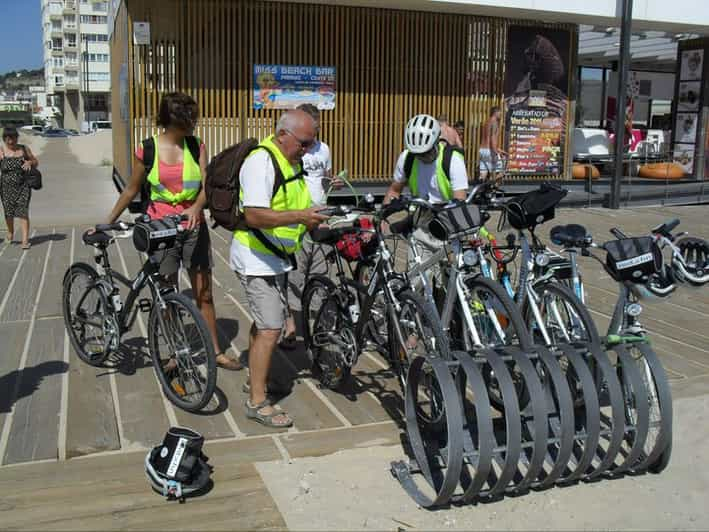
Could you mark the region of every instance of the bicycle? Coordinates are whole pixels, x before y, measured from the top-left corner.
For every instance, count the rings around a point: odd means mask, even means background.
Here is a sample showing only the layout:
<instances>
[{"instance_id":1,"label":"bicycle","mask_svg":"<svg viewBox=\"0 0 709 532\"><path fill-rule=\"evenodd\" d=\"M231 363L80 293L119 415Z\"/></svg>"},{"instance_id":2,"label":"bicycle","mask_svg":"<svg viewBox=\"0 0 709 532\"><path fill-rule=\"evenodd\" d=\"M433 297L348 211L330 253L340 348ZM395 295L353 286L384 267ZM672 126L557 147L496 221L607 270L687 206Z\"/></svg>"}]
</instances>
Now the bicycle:
<instances>
[{"instance_id":1,"label":"bicycle","mask_svg":"<svg viewBox=\"0 0 709 532\"><path fill-rule=\"evenodd\" d=\"M584 227L576 224L552 228L552 240L574 253L578 252L599 262L607 273L618 283L619 292L606 335L602 340L603 347L617 351L616 369L624 394L624 412L627 421L634 424L639 417L647 416L647 435L638 458L653 472L660 472L667 466L671 453L671 417L661 415L671 408L671 396L665 373L657 357L649 346L649 338L639 319L642 312L642 301L660 300L668 297L676 289L670 269L676 268L677 248L673 245L676 235L670 233L680 223L676 219L651 229L651 236L630 238L616 227L609 230L617 239L598 245ZM666 246L673 246L673 261L669 269L662 262L662 248ZM604 392L608 385L600 374L595 374L599 391ZM592 253L592 248L606 251L606 261ZM579 277L576 262L571 262L572 276ZM583 285L580 281L576 286L580 293L585 294ZM647 402L643 400L641 389L645 390Z\"/></svg>"},{"instance_id":2,"label":"bicycle","mask_svg":"<svg viewBox=\"0 0 709 532\"><path fill-rule=\"evenodd\" d=\"M417 356L449 358L448 342L432 305L410 290L406 276L394 271L392 256L383 239L381 224L394 211L385 207L379 212L370 205L351 208L339 207L341 212L351 211L374 215L374 229L363 229L355 227L315 229L311 234L314 241L334 246L327 258L336 265L335 281L324 275L312 276L304 288L303 307L305 322L305 343L312 356L315 375L323 386L337 390L349 376L359 357L367 346L366 339L381 335L381 322L386 323L386 336L379 347L395 373L404 394L410 362ZM334 247L344 235L353 232L372 234L376 241L362 261L367 263L369 270L367 283L361 283L347 275L344 260ZM444 413L436 407L437 393L432 387L429 391L430 404L420 404L418 410L419 416L434 424Z\"/></svg>"},{"instance_id":3,"label":"bicycle","mask_svg":"<svg viewBox=\"0 0 709 532\"><path fill-rule=\"evenodd\" d=\"M181 227L182 216L172 215L152 222L146 217L139 217L135 223L119 222L111 224L99 224L83 234L83 244L94 247L97 269L83 262L76 262L69 267L63 279L62 305L65 324L72 345L78 357L91 366L102 366L109 357L119 352L123 335L132 328L139 312L148 313L148 346L153 366L164 393L173 404L187 411L197 412L210 402L216 386L216 355L209 330L201 313L188 297L178 292L176 287L166 283L159 271L161 253L173 246ZM149 254L144 265L132 280L112 269L107 249L118 238L132 236L137 250ZM142 289L147 286L151 297L138 299ZM119 285L129 288L124 302L121 297ZM122 232L121 236L112 235L108 232Z\"/></svg>"}]
</instances>

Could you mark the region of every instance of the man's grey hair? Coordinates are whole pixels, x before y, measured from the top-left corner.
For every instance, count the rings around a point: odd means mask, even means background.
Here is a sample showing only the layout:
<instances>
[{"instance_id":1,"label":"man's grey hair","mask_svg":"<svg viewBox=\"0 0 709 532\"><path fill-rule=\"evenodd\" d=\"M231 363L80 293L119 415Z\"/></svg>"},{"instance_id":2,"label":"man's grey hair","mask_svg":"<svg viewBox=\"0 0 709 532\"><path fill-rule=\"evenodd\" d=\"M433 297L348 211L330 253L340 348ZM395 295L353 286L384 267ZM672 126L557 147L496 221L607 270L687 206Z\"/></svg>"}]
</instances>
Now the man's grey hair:
<instances>
[{"instance_id":1,"label":"man's grey hair","mask_svg":"<svg viewBox=\"0 0 709 532\"><path fill-rule=\"evenodd\" d=\"M303 125L304 121L310 120L314 122L313 118L307 113L301 110L289 110L281 115L276 125L276 132L283 131L292 131L302 125Z\"/></svg>"}]
</instances>

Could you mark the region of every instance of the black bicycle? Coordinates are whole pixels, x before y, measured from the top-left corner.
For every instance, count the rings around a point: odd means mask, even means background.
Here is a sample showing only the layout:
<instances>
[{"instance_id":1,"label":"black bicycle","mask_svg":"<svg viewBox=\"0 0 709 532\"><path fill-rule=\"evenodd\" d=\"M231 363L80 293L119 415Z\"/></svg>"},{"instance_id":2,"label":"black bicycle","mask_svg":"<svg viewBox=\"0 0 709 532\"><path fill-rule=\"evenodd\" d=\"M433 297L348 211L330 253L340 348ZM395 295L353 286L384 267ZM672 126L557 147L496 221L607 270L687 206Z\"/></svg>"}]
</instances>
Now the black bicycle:
<instances>
[{"instance_id":1,"label":"black bicycle","mask_svg":"<svg viewBox=\"0 0 709 532\"><path fill-rule=\"evenodd\" d=\"M75 351L81 360L93 366L102 366L110 356L120 351L122 335L133 327L139 311L148 314L148 346L153 365L165 394L172 403L186 411L199 411L211 401L216 385L216 355L209 330L201 313L193 302L159 274L160 262L167 250L174 246L184 217L175 215L152 221L143 216L134 223L121 222L96 225L94 231L86 231L83 236L84 244L94 247L97 269L83 262L72 263L64 276L62 303L65 325ZM129 279L112 269L107 248L115 242L116 235L110 232L123 232L124 236L130 236L131 229L135 248L148 256L141 270L133 279ZM123 302L118 283L130 290ZM150 298L139 298L141 291L148 286Z\"/></svg>"},{"instance_id":2,"label":"black bicycle","mask_svg":"<svg viewBox=\"0 0 709 532\"><path fill-rule=\"evenodd\" d=\"M323 275L314 276L307 282L303 295L303 313L305 321L305 343L312 356L314 373L324 387L336 389L348 378L360 355L366 348L369 340L383 354L398 377L403 393L406 389L406 379L411 362L418 356L449 358L449 342L442 328L435 307L412 291L407 277L394 271L393 258L382 237L381 221L392 213L385 208L375 214L374 230L352 227L319 229L312 232L313 241L334 246L327 258L336 264L335 280ZM353 233L370 233L374 241L366 256L362 256L358 266L367 265L367 276L355 274L353 279L347 275L344 260L334 247L344 236ZM443 414L442 407L437 404L440 395L433 382L424 393L427 397L417 404L419 416L429 423L437 423ZM372 207L358 208L363 213L372 214Z\"/></svg>"}]
</instances>

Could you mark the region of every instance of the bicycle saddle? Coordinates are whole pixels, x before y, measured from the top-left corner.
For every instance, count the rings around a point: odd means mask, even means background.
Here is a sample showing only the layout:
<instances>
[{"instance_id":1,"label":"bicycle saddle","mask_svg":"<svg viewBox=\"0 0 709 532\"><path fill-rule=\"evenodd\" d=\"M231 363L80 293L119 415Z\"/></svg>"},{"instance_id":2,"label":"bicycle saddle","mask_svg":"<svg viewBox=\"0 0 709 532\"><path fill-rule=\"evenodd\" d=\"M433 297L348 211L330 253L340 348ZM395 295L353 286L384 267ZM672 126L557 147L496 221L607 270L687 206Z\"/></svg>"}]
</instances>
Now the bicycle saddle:
<instances>
[{"instance_id":1,"label":"bicycle saddle","mask_svg":"<svg viewBox=\"0 0 709 532\"><path fill-rule=\"evenodd\" d=\"M567 247L586 247L590 242L590 236L584 226L577 224L567 224L569 225L554 226L550 232L550 239L555 245L559 245Z\"/></svg>"},{"instance_id":2,"label":"bicycle saddle","mask_svg":"<svg viewBox=\"0 0 709 532\"><path fill-rule=\"evenodd\" d=\"M91 233L87 230L82 237L84 244L99 247L103 246L107 246L110 242L112 237L104 232L98 231Z\"/></svg>"}]
</instances>

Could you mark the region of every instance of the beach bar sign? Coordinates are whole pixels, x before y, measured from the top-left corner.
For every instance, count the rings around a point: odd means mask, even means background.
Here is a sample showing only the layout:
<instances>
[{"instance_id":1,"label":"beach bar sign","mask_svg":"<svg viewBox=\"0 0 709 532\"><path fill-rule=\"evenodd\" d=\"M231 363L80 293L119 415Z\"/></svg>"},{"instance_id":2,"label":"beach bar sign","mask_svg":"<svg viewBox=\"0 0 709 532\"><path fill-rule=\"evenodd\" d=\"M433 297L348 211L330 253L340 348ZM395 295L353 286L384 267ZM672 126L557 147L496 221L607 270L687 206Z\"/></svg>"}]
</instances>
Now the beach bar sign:
<instances>
[{"instance_id":1,"label":"beach bar sign","mask_svg":"<svg viewBox=\"0 0 709 532\"><path fill-rule=\"evenodd\" d=\"M265 64L254 64L254 109L292 109L304 103L311 103L321 110L331 110L335 108L336 88L336 68L331 66L275 65Z\"/></svg>"}]
</instances>

